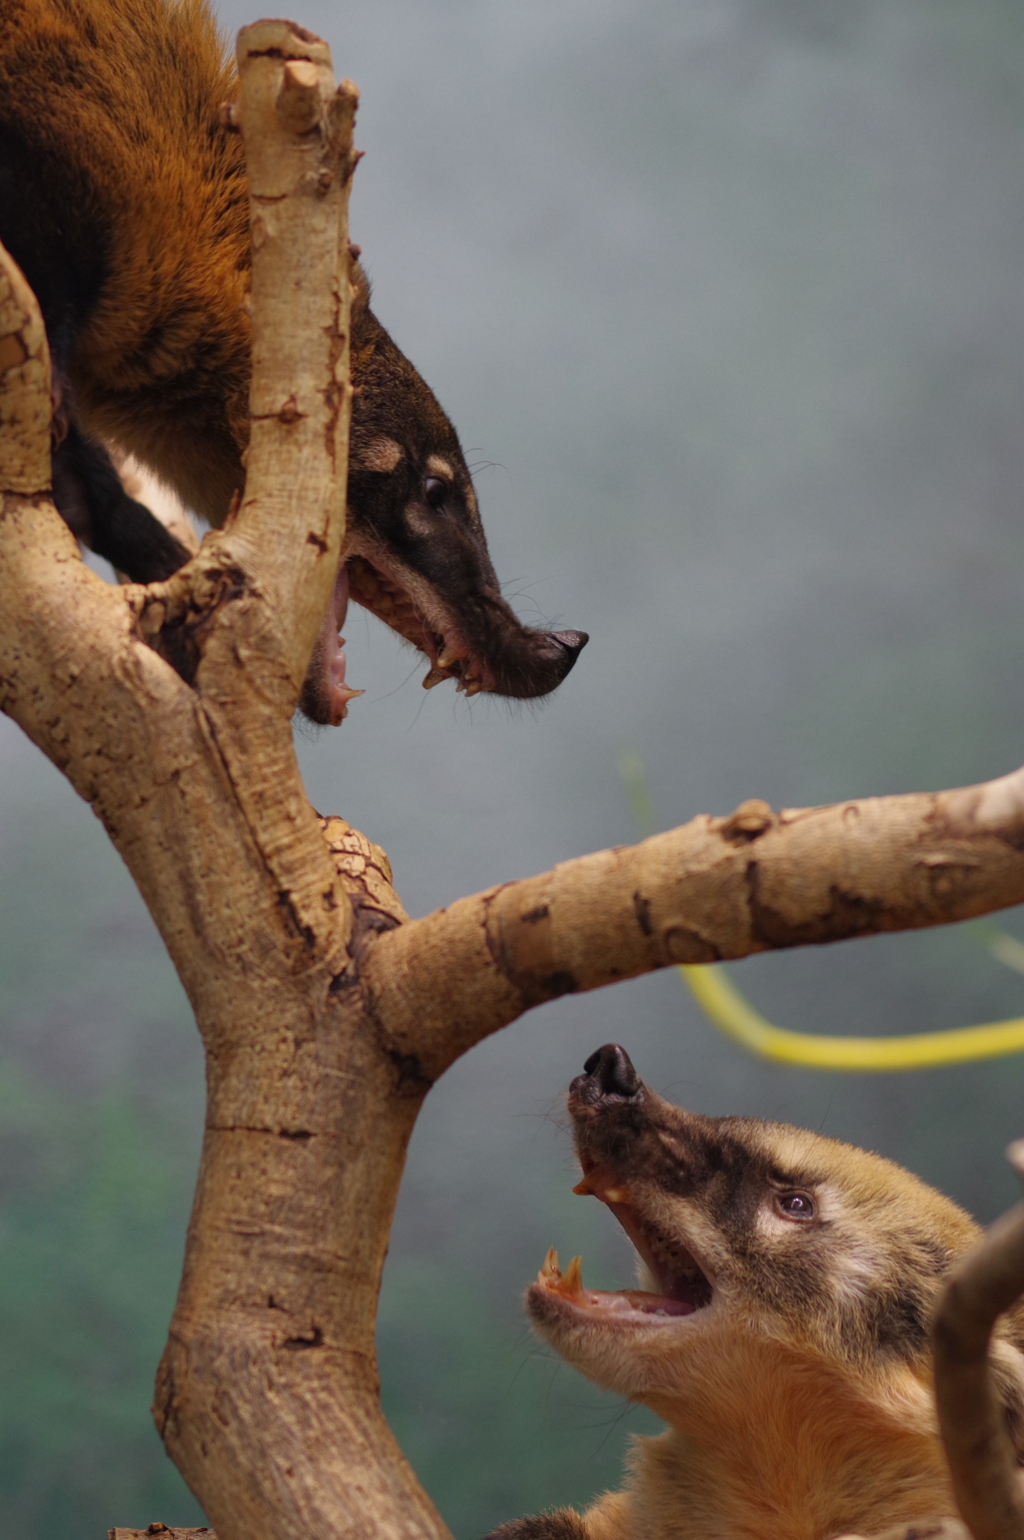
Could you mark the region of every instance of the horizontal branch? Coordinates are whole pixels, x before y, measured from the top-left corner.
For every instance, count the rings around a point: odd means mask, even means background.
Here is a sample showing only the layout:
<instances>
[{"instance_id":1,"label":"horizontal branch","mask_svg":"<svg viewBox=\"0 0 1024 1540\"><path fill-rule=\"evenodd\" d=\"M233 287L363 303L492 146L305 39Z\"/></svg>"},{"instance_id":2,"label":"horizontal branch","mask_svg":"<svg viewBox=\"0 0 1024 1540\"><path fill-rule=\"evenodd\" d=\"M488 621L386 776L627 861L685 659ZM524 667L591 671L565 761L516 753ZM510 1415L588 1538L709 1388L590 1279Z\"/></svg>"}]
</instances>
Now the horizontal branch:
<instances>
[{"instance_id":1,"label":"horizontal branch","mask_svg":"<svg viewBox=\"0 0 1024 1540\"><path fill-rule=\"evenodd\" d=\"M534 1005L569 992L584 991L670 965L708 963L778 949L956 922L1024 901L1024 775L1024 770L966 789L868 799L775 813L763 802L747 802L726 819L705 816L634 846L608 850L567 862L539 876L491 889L379 937L366 961L364 978L373 993L375 1014L394 1050L416 1060L425 1079L433 1080L463 1052Z\"/></svg>"}]
</instances>

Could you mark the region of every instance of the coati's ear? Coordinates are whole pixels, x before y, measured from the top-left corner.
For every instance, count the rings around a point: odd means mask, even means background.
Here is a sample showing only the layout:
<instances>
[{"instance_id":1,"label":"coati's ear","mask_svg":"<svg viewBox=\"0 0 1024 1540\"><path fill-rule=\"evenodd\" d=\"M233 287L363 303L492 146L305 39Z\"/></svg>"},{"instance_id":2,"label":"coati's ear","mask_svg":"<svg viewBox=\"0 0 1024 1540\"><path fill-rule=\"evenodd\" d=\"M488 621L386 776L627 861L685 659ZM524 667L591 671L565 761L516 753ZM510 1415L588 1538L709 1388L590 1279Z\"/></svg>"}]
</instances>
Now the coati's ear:
<instances>
[{"instance_id":1,"label":"coati's ear","mask_svg":"<svg viewBox=\"0 0 1024 1540\"><path fill-rule=\"evenodd\" d=\"M1015 1451L1018 1465L1024 1466L1024 1352L1004 1339L992 1340L989 1351L989 1364L997 1393L1005 1409L1007 1429Z\"/></svg>"}]
</instances>

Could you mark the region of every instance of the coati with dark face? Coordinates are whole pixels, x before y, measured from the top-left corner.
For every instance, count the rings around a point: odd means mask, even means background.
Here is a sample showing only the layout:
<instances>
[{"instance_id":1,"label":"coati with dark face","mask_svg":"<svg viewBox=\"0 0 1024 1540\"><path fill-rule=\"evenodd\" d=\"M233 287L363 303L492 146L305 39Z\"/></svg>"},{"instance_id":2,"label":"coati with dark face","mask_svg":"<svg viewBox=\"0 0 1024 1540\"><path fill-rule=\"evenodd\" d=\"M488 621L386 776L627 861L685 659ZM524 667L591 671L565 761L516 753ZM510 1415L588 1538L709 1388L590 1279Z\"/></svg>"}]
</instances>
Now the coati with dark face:
<instances>
[{"instance_id":1,"label":"coati with dark face","mask_svg":"<svg viewBox=\"0 0 1024 1540\"><path fill-rule=\"evenodd\" d=\"M149 467L202 517L219 527L243 478L242 455L247 441L250 333L246 311L250 262L248 198L242 142L221 123L220 105L234 95L235 81L205 0L3 0L0 10L0 239L21 267L41 304L53 358L56 410L54 499L78 538L136 582L167 578L188 555L147 509L124 493L102 441L111 441ZM338 584L303 696L303 710L317 722L340 721L347 697L336 637L349 593L424 652L430 664L426 686L453 676L468 695L484 690L521 699L544 695L564 678L587 639L583 632L544 632L522 626L500 594L458 436L433 394L375 318L365 277L358 269L352 319L353 410L348 491L349 523Z\"/></svg>"},{"instance_id":2,"label":"coati with dark face","mask_svg":"<svg viewBox=\"0 0 1024 1540\"><path fill-rule=\"evenodd\" d=\"M945 1273L980 1237L980 1229L955 1204L886 1159L794 1127L746 1118L711 1118L681 1111L642 1084L623 1048L608 1044L592 1056L568 1093L582 1178L575 1191L604 1201L623 1227L640 1256L640 1288L613 1293L585 1289L577 1257L563 1273L552 1250L526 1298L535 1329L568 1361L605 1389L650 1406L669 1426L665 1435L636 1441L626 1488L602 1497L581 1516L569 1508L507 1524L495 1533L502 1540L827 1540L956 1515L933 1399L929 1327ZM1019 1462L1024 1463L1024 1309L1019 1303L998 1324L989 1359Z\"/></svg>"}]
</instances>

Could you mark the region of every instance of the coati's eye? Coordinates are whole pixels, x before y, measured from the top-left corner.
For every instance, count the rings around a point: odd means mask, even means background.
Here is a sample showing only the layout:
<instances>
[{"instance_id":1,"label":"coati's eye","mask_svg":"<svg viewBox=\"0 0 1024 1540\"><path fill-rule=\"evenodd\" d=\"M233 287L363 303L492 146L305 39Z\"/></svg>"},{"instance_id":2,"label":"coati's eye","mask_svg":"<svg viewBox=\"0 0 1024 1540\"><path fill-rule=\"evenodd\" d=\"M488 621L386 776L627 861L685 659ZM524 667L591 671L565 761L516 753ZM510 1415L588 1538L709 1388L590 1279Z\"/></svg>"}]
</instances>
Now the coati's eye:
<instances>
[{"instance_id":1,"label":"coati's eye","mask_svg":"<svg viewBox=\"0 0 1024 1540\"><path fill-rule=\"evenodd\" d=\"M784 1216L790 1219L805 1221L815 1218L815 1209L813 1201L805 1192L786 1192L778 1195L776 1200L778 1208Z\"/></svg>"},{"instance_id":2,"label":"coati's eye","mask_svg":"<svg viewBox=\"0 0 1024 1540\"><path fill-rule=\"evenodd\" d=\"M439 511L445 507L449 493L449 485L444 479L436 477L427 477L424 483L424 496L427 503L434 511Z\"/></svg>"}]
</instances>

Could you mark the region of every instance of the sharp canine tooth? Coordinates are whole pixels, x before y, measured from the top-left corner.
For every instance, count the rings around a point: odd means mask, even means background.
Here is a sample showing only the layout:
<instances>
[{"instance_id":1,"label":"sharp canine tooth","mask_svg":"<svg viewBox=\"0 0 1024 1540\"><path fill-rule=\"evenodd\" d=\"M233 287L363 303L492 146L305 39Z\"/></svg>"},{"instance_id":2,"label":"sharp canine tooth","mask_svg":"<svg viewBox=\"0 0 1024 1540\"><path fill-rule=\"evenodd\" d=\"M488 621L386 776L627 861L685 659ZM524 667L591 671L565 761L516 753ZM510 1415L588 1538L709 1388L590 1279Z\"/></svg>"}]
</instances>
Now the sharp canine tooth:
<instances>
[{"instance_id":1,"label":"sharp canine tooth","mask_svg":"<svg viewBox=\"0 0 1024 1540\"><path fill-rule=\"evenodd\" d=\"M446 669L451 668L454 663L458 661L459 656L452 645L448 643L438 655L437 664L439 668Z\"/></svg>"},{"instance_id":2,"label":"sharp canine tooth","mask_svg":"<svg viewBox=\"0 0 1024 1540\"><path fill-rule=\"evenodd\" d=\"M538 1283L553 1282L560 1280L562 1276L557 1251L552 1247L548 1251L541 1269L538 1274L537 1279Z\"/></svg>"},{"instance_id":3,"label":"sharp canine tooth","mask_svg":"<svg viewBox=\"0 0 1024 1540\"><path fill-rule=\"evenodd\" d=\"M476 682L472 682L465 685L464 692L467 697L471 697L482 691L482 685Z\"/></svg>"},{"instance_id":4,"label":"sharp canine tooth","mask_svg":"<svg viewBox=\"0 0 1024 1540\"><path fill-rule=\"evenodd\" d=\"M424 689L431 689L438 684L451 677L438 667L432 667L422 681Z\"/></svg>"},{"instance_id":5,"label":"sharp canine tooth","mask_svg":"<svg viewBox=\"0 0 1024 1540\"><path fill-rule=\"evenodd\" d=\"M573 1258L562 1276L561 1282L563 1292L577 1296L582 1297L583 1293L581 1262L581 1257L577 1256Z\"/></svg>"}]
</instances>

